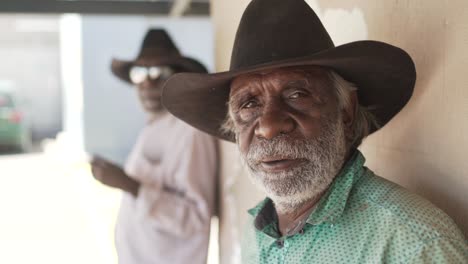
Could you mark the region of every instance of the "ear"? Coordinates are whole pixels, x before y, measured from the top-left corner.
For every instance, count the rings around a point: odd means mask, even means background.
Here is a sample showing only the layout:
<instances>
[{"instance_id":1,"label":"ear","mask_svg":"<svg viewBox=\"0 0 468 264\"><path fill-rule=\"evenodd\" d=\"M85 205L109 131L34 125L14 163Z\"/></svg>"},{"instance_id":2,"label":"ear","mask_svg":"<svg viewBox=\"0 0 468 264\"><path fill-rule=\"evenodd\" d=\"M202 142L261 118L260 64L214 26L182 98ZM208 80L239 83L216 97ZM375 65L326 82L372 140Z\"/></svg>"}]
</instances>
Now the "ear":
<instances>
[{"instance_id":1,"label":"ear","mask_svg":"<svg viewBox=\"0 0 468 264\"><path fill-rule=\"evenodd\" d=\"M343 121L344 127L345 125L346 137L351 140L354 135L353 134L353 126L356 116L357 109L358 105L358 101L357 94L356 90L350 92L350 102L349 106L342 110L342 115Z\"/></svg>"}]
</instances>

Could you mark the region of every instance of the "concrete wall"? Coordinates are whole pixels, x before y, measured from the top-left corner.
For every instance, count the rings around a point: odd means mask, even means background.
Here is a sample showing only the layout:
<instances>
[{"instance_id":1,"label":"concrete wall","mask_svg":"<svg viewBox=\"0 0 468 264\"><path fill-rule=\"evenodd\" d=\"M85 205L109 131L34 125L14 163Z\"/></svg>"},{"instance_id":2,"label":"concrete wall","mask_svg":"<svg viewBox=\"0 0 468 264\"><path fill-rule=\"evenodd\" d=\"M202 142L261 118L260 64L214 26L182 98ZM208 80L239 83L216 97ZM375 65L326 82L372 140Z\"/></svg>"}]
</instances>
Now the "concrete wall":
<instances>
[{"instance_id":1,"label":"concrete wall","mask_svg":"<svg viewBox=\"0 0 468 264\"><path fill-rule=\"evenodd\" d=\"M1 15L0 20L0 57L3 61L0 65L0 80L9 80L13 82L22 108L31 127L33 139L53 138L62 128L62 113L60 75L59 44L59 17L52 15L17 15Z\"/></svg>"},{"instance_id":2,"label":"concrete wall","mask_svg":"<svg viewBox=\"0 0 468 264\"><path fill-rule=\"evenodd\" d=\"M307 2L314 8L337 45L356 40L365 39L381 40L401 47L408 51L415 61L418 73L418 79L413 97L405 109L391 122L378 132L369 137L361 147L367 159L366 165L382 176L400 184L426 197L450 215L468 235L468 116L468 76L465 71L468 60L468 2L464 0L445 1L429 0L385 0L381 1L365 0L308 0ZM246 209L253 205L263 196L252 187L240 162L236 149L233 144L225 143L222 147L223 163L221 192L223 201L220 235L221 263L239 263L239 240L241 227L246 221ZM216 62L217 70L224 70L228 68L235 32L242 13L249 1L245 0L212 0L212 12L214 24L216 47Z\"/></svg>"}]
</instances>

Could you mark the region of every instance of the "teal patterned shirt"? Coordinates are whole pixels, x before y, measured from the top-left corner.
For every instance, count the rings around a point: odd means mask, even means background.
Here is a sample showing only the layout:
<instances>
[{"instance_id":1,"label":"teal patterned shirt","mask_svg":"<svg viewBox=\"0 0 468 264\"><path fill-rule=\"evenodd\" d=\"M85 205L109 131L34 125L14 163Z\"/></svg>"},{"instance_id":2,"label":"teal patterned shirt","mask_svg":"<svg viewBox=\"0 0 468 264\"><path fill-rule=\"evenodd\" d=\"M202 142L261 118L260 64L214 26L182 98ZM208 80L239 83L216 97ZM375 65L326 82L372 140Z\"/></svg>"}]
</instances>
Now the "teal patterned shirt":
<instances>
[{"instance_id":1,"label":"teal patterned shirt","mask_svg":"<svg viewBox=\"0 0 468 264\"><path fill-rule=\"evenodd\" d=\"M277 217L272 201L268 198L248 212L252 215L243 238L242 249L243 263L265 263L269 264L284 263L360 263L468 263L468 244L461 232L447 215L424 199L410 193L401 187L375 175L372 171L363 166L365 160L361 153L357 151L333 182L314 210L307 219L303 229L293 235L286 237L280 235Z\"/></svg>"}]
</instances>

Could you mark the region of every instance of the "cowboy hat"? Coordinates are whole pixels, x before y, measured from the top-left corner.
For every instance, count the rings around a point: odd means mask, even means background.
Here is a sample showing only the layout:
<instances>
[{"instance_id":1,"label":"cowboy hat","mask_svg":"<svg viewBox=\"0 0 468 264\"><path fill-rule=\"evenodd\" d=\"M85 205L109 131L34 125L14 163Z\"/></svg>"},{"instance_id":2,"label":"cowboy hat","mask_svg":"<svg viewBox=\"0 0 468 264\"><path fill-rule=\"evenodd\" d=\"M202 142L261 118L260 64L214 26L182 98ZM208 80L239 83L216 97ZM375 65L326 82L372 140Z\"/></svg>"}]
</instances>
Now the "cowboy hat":
<instances>
[{"instance_id":1,"label":"cowboy hat","mask_svg":"<svg viewBox=\"0 0 468 264\"><path fill-rule=\"evenodd\" d=\"M151 62L151 66L155 66L166 65L174 67L183 72L192 72L205 73L207 72L204 66L195 60L187 57L183 57L166 31L162 29L150 29L147 33L144 39L139 53L136 59L132 61L114 59L112 60L111 69L114 74L122 80L126 82L131 83L129 72L132 67L143 63Z\"/></svg>"},{"instance_id":2,"label":"cowboy hat","mask_svg":"<svg viewBox=\"0 0 468 264\"><path fill-rule=\"evenodd\" d=\"M358 88L357 93L360 105L368 107L370 112L375 116L380 127L384 125L403 108L412 95L416 78L415 66L411 58L403 49L377 41L358 41L336 47L314 11L302 0L252 0L244 12L235 38L229 71L212 74L180 73L173 76L165 84L163 91L163 104L175 116L195 127L219 138L235 142L234 135L222 132L220 128L226 117L231 82L236 76L274 68L312 65L330 68L347 80L356 84ZM375 132L379 127L373 126L370 132Z\"/></svg>"}]
</instances>

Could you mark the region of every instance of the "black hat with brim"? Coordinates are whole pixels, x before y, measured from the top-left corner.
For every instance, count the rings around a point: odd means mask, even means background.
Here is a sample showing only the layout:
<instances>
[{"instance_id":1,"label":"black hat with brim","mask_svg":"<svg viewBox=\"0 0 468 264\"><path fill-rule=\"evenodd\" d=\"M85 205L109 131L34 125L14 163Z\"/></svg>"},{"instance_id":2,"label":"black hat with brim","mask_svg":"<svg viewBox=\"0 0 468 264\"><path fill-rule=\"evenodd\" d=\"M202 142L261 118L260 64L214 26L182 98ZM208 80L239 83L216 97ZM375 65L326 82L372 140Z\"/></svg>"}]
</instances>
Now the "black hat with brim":
<instances>
[{"instance_id":1,"label":"black hat with brim","mask_svg":"<svg viewBox=\"0 0 468 264\"><path fill-rule=\"evenodd\" d=\"M111 65L111 71L119 78L127 83L131 83L129 75L130 70L134 65L145 66L171 66L182 72L189 72L206 73L207 71L203 65L194 59L182 56L170 37L166 31L162 29L151 29L146 34L139 53L136 59L130 61L126 60L113 59Z\"/></svg>"},{"instance_id":2,"label":"black hat with brim","mask_svg":"<svg viewBox=\"0 0 468 264\"><path fill-rule=\"evenodd\" d=\"M388 123L406 104L412 95L416 78L415 66L410 56L400 48L379 41L358 41L335 47L331 39L314 11L302 0L253 0L245 11L239 26L231 58L231 66L229 71L211 74L189 73L176 74L165 83L163 94L163 104L172 114L191 125L218 138L234 142L234 135L224 133L220 127L226 119L231 81L238 76L270 69L297 66L321 66L335 71L346 80L356 84L359 104L367 108L376 117L379 127L371 127L371 133Z\"/></svg>"}]
</instances>

